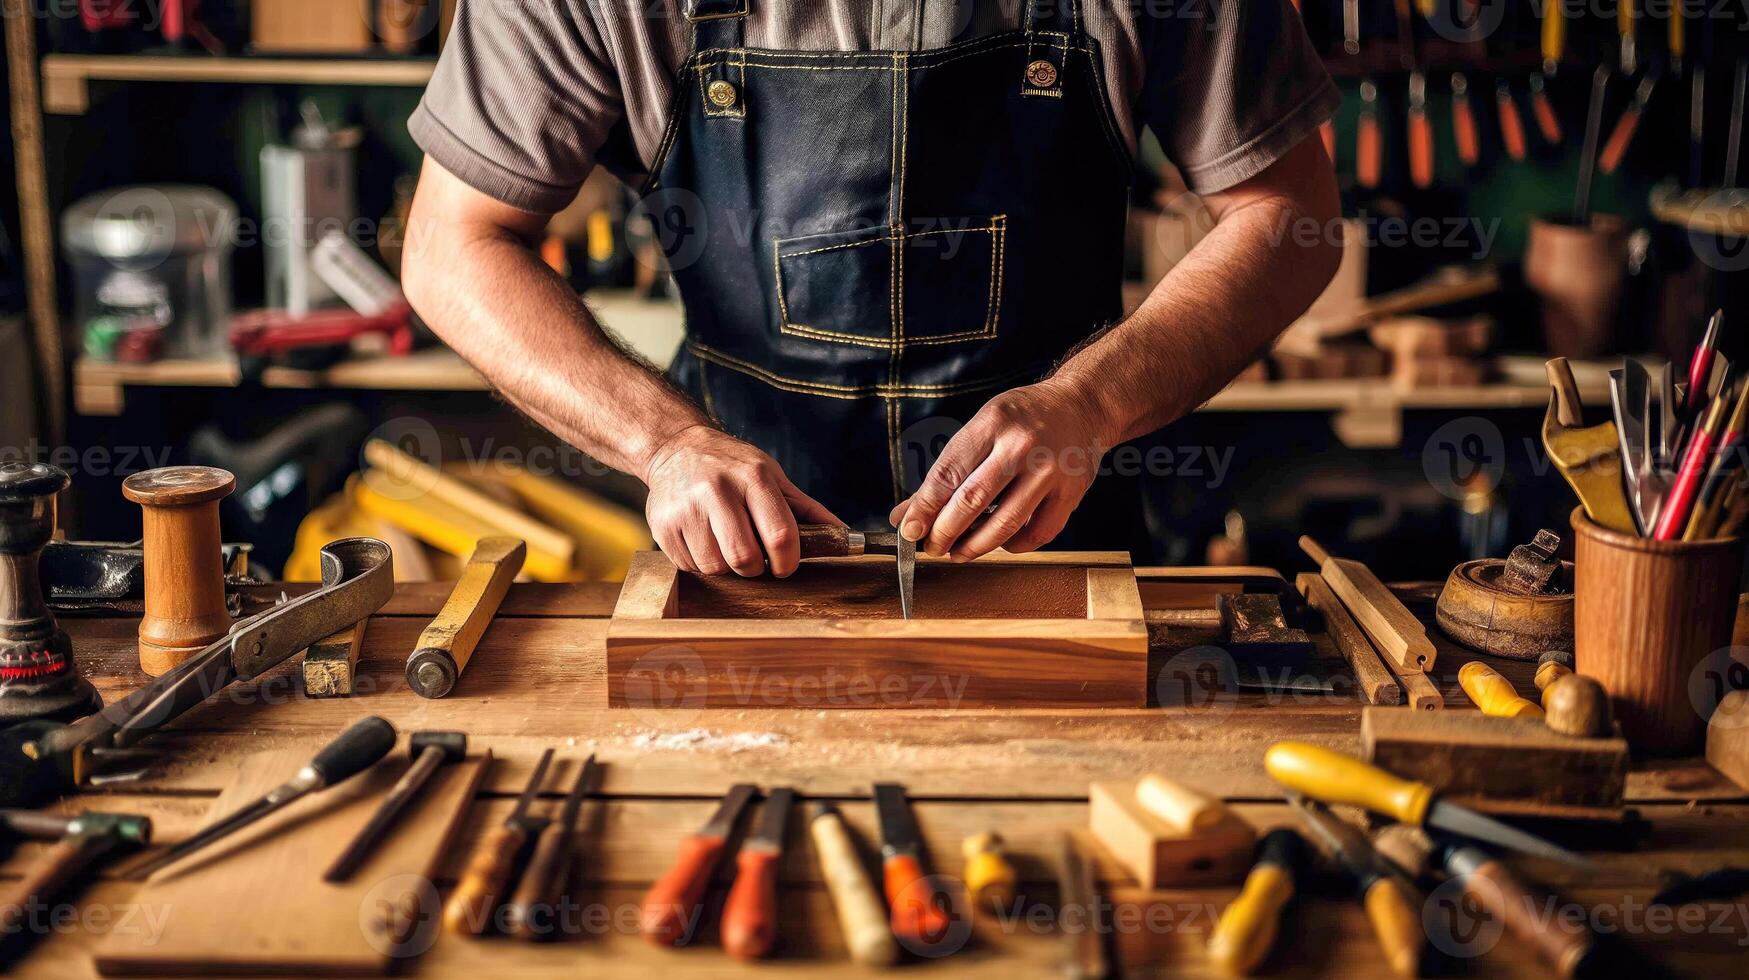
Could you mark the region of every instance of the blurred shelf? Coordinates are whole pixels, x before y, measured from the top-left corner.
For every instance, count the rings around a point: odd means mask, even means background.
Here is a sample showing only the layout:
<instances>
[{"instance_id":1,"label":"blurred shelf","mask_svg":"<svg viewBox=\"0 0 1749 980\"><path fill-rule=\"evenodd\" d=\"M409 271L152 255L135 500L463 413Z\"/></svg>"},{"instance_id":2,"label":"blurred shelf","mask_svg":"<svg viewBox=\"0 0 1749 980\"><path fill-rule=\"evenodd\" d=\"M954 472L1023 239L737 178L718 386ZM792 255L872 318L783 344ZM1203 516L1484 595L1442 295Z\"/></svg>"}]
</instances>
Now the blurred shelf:
<instances>
[{"instance_id":1,"label":"blurred shelf","mask_svg":"<svg viewBox=\"0 0 1749 980\"><path fill-rule=\"evenodd\" d=\"M419 87L428 82L436 62L431 58L331 58L183 56L153 55L83 55L47 54L41 59L43 111L75 115L86 112L90 104L89 82L136 81L242 84L303 84Z\"/></svg>"}]
</instances>

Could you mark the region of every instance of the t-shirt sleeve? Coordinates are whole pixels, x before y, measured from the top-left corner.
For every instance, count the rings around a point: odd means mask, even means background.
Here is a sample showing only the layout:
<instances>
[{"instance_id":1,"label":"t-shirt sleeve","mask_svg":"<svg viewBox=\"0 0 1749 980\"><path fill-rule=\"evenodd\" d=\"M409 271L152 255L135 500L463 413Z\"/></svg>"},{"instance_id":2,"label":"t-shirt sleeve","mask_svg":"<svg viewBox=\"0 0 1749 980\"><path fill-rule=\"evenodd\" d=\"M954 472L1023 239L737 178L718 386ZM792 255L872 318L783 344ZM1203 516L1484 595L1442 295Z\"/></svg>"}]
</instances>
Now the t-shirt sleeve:
<instances>
[{"instance_id":1,"label":"t-shirt sleeve","mask_svg":"<svg viewBox=\"0 0 1749 980\"><path fill-rule=\"evenodd\" d=\"M431 80L407 126L415 143L432 159L470 186L513 207L547 214L561 209L571 201L594 165L596 153L625 111L620 85L592 13L595 4L537 0L460 0L452 26Z\"/></svg>"},{"instance_id":2,"label":"t-shirt sleeve","mask_svg":"<svg viewBox=\"0 0 1749 980\"><path fill-rule=\"evenodd\" d=\"M1137 117L1152 130L1193 191L1206 194L1222 190L1258 174L1315 131L1335 110L1341 98L1289 0L1211 0L1195 5L1202 15L1149 17L1144 4L1136 25L1146 66Z\"/></svg>"}]
</instances>

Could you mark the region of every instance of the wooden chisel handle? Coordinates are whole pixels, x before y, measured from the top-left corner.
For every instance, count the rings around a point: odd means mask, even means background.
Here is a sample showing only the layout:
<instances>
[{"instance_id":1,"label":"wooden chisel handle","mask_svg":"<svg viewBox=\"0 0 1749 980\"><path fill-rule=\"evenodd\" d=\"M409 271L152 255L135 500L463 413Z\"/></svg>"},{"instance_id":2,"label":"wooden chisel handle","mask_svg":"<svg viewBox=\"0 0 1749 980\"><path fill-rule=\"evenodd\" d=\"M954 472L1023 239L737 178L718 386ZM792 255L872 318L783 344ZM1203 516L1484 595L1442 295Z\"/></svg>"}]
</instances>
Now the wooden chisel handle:
<instances>
[{"instance_id":1,"label":"wooden chisel handle","mask_svg":"<svg viewBox=\"0 0 1749 980\"><path fill-rule=\"evenodd\" d=\"M688 939L696 922L697 910L725 846L723 837L693 835L682 842L675 862L644 896L641 917L641 932L653 943L666 946L680 945Z\"/></svg>"},{"instance_id":2,"label":"wooden chisel handle","mask_svg":"<svg viewBox=\"0 0 1749 980\"><path fill-rule=\"evenodd\" d=\"M836 557L849 557L860 553L860 549L852 549L852 533L849 528L841 526L803 524L798 527L800 542L800 555L801 559Z\"/></svg>"},{"instance_id":3,"label":"wooden chisel handle","mask_svg":"<svg viewBox=\"0 0 1749 980\"><path fill-rule=\"evenodd\" d=\"M503 897L520 852L527 840L527 833L518 828L501 826L492 830L473 853L455 889L444 908L442 922L445 930L454 934L483 935L490 929L497 904Z\"/></svg>"},{"instance_id":4,"label":"wooden chisel handle","mask_svg":"<svg viewBox=\"0 0 1749 980\"><path fill-rule=\"evenodd\" d=\"M1330 749L1301 742L1283 741L1272 745L1266 752L1264 763L1269 775L1283 785L1326 804L1356 806L1417 826L1422 825L1434 801L1433 789L1425 784L1402 779L1361 760Z\"/></svg>"},{"instance_id":5,"label":"wooden chisel handle","mask_svg":"<svg viewBox=\"0 0 1749 980\"><path fill-rule=\"evenodd\" d=\"M1460 686L1484 715L1495 717L1543 717L1544 712L1537 704L1519 695L1510 681L1489 666L1478 661L1470 661L1461 667L1458 674Z\"/></svg>"},{"instance_id":6,"label":"wooden chisel handle","mask_svg":"<svg viewBox=\"0 0 1749 980\"><path fill-rule=\"evenodd\" d=\"M21 878L0 894L0 936L14 936L30 927L25 918L35 907L54 906L66 889L98 860L113 849L115 842L112 838L86 835L71 835L55 841Z\"/></svg>"},{"instance_id":7,"label":"wooden chisel handle","mask_svg":"<svg viewBox=\"0 0 1749 980\"><path fill-rule=\"evenodd\" d=\"M777 930L777 896L779 853L771 850L743 850L736 857L737 873L724 907L720 924L722 947L732 957L745 961L763 958L774 946Z\"/></svg>"},{"instance_id":8,"label":"wooden chisel handle","mask_svg":"<svg viewBox=\"0 0 1749 980\"><path fill-rule=\"evenodd\" d=\"M919 860L911 855L897 855L886 859L883 868L883 884L890 911L890 924L894 937L923 947L935 943L945 936L951 924L942 908L936 890L925 875Z\"/></svg>"},{"instance_id":9,"label":"wooden chisel handle","mask_svg":"<svg viewBox=\"0 0 1749 980\"><path fill-rule=\"evenodd\" d=\"M405 665L405 678L416 693L428 699L446 696L460 676L524 562L528 548L523 540L507 536L489 536L480 538L452 592L435 618L425 627Z\"/></svg>"},{"instance_id":10,"label":"wooden chisel handle","mask_svg":"<svg viewBox=\"0 0 1749 980\"><path fill-rule=\"evenodd\" d=\"M841 931L852 960L865 966L885 966L897 961L898 951L884 909L842 818L834 811L814 816L809 827L824 879L832 899Z\"/></svg>"},{"instance_id":11,"label":"wooden chisel handle","mask_svg":"<svg viewBox=\"0 0 1749 980\"><path fill-rule=\"evenodd\" d=\"M507 918L512 934L521 939L532 941L553 938L556 924L556 907L564 888L570 865L572 838L569 830L556 821L545 827L537 838L533 850L507 909Z\"/></svg>"},{"instance_id":12,"label":"wooden chisel handle","mask_svg":"<svg viewBox=\"0 0 1749 980\"><path fill-rule=\"evenodd\" d=\"M1462 881L1465 892L1491 916L1500 920L1507 930L1536 949L1561 978L1570 978L1579 973L1596 948L1595 937L1585 925L1568 922L1564 916L1543 917L1537 911L1551 906L1535 896L1498 860L1477 847L1456 848L1446 859L1447 870Z\"/></svg>"},{"instance_id":13,"label":"wooden chisel handle","mask_svg":"<svg viewBox=\"0 0 1749 980\"><path fill-rule=\"evenodd\" d=\"M1411 978L1419 976L1426 940L1422 919L1422 901L1397 879L1382 875L1364 893L1363 904L1377 940L1392 971L1400 977Z\"/></svg>"}]
</instances>

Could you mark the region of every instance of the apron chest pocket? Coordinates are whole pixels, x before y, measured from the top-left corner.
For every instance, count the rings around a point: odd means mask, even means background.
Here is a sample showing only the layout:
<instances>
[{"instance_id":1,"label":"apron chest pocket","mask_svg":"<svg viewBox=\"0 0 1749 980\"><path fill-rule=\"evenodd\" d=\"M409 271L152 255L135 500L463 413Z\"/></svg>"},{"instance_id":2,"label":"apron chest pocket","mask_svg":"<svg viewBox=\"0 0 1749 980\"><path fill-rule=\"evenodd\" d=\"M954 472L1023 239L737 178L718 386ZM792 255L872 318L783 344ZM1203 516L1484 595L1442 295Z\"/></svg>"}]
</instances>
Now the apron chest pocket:
<instances>
[{"instance_id":1,"label":"apron chest pocket","mask_svg":"<svg viewBox=\"0 0 1749 980\"><path fill-rule=\"evenodd\" d=\"M888 349L994 339L999 329L1005 238L1005 216L943 222L939 227L909 232L901 239L884 226L773 241L774 272L782 333L823 341ZM894 335L894 315L900 316L903 328Z\"/></svg>"}]
</instances>

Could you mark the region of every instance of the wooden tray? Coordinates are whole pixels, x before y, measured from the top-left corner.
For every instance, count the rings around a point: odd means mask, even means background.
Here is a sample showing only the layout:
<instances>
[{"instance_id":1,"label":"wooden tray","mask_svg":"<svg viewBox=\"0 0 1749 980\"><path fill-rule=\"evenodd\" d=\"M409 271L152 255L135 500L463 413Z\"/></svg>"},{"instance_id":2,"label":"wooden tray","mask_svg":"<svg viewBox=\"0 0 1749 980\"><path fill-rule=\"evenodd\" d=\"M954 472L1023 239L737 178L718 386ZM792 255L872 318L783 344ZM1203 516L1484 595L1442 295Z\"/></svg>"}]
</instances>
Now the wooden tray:
<instances>
[{"instance_id":1,"label":"wooden tray","mask_svg":"<svg viewBox=\"0 0 1749 980\"><path fill-rule=\"evenodd\" d=\"M913 620L900 619L892 559L878 557L809 561L788 580L681 574L659 551L635 555L606 633L608 703L616 707L796 707L845 708L975 707L996 705L1141 707L1148 698L1148 638L1135 574L1126 554L1098 552L999 553L965 565L919 558Z\"/></svg>"}]
</instances>

